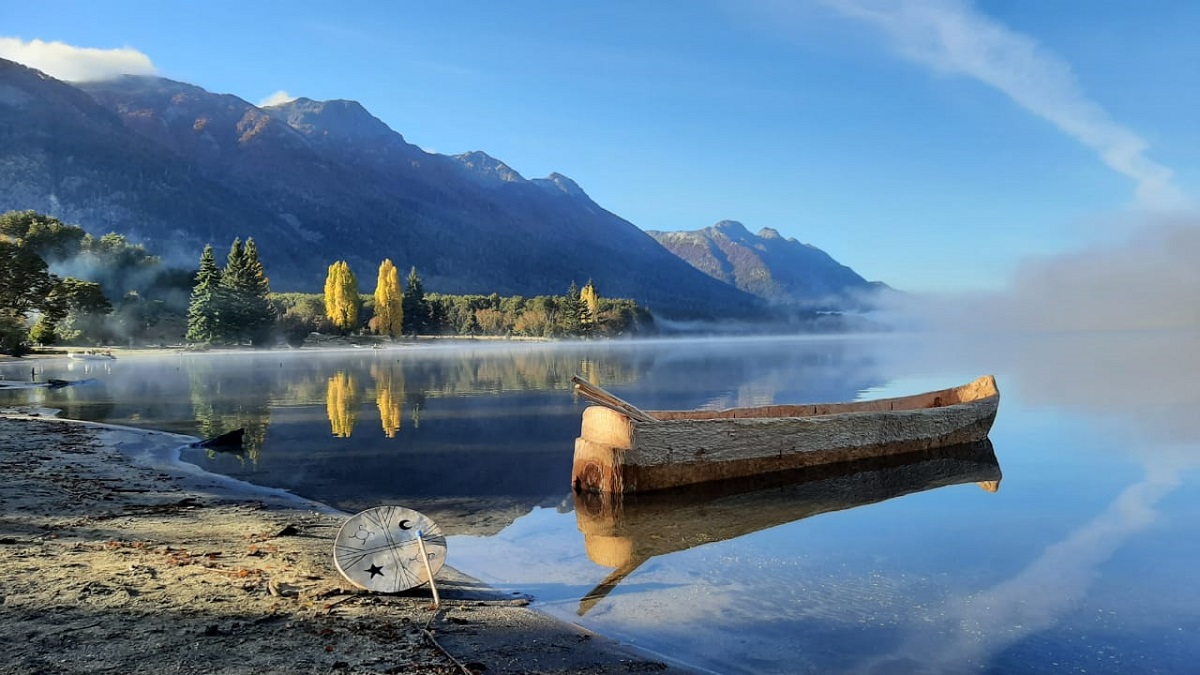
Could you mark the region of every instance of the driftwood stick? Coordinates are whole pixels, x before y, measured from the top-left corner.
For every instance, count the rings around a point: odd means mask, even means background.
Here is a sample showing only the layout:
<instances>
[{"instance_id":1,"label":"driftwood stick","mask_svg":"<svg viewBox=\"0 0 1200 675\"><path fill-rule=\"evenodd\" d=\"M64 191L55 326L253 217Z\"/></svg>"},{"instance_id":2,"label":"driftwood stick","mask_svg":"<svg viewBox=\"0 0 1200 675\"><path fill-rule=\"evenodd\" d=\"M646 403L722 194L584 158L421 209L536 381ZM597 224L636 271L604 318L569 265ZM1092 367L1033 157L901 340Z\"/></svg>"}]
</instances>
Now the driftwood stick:
<instances>
[{"instance_id":1,"label":"driftwood stick","mask_svg":"<svg viewBox=\"0 0 1200 675\"><path fill-rule=\"evenodd\" d=\"M588 382L577 376L573 376L571 380L574 386L575 391L588 400L626 415L638 421L645 422L658 421L648 413L617 397L603 389Z\"/></svg>"},{"instance_id":2,"label":"driftwood stick","mask_svg":"<svg viewBox=\"0 0 1200 675\"><path fill-rule=\"evenodd\" d=\"M427 641L431 643L440 653L451 661L463 675L474 675L474 671L470 669L446 650L435 638L432 632L427 627L420 629Z\"/></svg>"}]
</instances>

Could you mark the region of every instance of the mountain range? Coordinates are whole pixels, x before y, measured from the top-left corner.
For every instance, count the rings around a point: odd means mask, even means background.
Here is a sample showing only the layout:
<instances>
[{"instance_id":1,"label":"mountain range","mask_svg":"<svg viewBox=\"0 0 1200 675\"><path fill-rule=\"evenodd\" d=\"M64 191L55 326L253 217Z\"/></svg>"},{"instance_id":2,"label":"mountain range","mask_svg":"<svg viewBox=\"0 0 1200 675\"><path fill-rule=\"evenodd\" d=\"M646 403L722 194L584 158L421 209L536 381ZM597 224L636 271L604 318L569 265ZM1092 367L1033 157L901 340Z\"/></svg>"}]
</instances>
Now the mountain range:
<instances>
[{"instance_id":1,"label":"mountain range","mask_svg":"<svg viewBox=\"0 0 1200 675\"><path fill-rule=\"evenodd\" d=\"M360 278L360 290L370 291L378 263L387 256L403 271L415 265L427 290L447 293L562 294L570 284L593 280L601 295L633 298L660 315L677 317L754 316L783 294L818 292L866 282L839 264L797 273L782 268L812 263L776 247L758 258L775 284L745 284L745 273L712 274L705 264L671 246L673 233L648 234L598 205L572 180L558 173L528 180L503 162L480 151L451 156L424 152L353 101L300 99L261 108L240 98L157 77L125 76L100 82L66 83L10 61L0 60L0 210L33 209L98 234L115 230L176 264L194 266L205 243L225 247L236 237L254 236L275 290L320 291L330 262L344 258ZM742 269L728 252L721 267ZM808 286L791 280L808 276Z\"/></svg>"},{"instance_id":2,"label":"mountain range","mask_svg":"<svg viewBox=\"0 0 1200 675\"><path fill-rule=\"evenodd\" d=\"M784 237L770 227L752 235L741 222L726 220L700 230L681 232L646 231L668 250L709 276L775 304L802 309L843 309L868 304L873 293L888 287L880 282L870 282L817 247Z\"/></svg>"}]
</instances>

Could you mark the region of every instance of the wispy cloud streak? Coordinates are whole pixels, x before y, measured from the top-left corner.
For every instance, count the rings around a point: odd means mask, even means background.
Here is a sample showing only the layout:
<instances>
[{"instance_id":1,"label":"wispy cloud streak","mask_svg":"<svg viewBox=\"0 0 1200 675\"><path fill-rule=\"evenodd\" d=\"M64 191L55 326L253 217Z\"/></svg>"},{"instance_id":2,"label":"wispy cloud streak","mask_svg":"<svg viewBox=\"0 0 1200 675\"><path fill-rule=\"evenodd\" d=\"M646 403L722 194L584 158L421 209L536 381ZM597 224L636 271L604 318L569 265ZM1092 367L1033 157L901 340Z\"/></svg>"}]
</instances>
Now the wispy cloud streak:
<instances>
[{"instance_id":1,"label":"wispy cloud streak","mask_svg":"<svg viewBox=\"0 0 1200 675\"><path fill-rule=\"evenodd\" d=\"M877 27L888 35L900 55L943 73L971 77L1002 92L1026 110L1049 121L1065 133L1095 151L1106 165L1134 181L1139 205L1147 208L1172 209L1187 205L1184 196L1173 183L1173 171L1145 156L1148 145L1138 134L1114 121L1102 106L1087 97L1068 63L1027 36L1016 32L975 10L971 4L962 0L820 0L842 15Z\"/></svg>"},{"instance_id":2,"label":"wispy cloud streak","mask_svg":"<svg viewBox=\"0 0 1200 675\"><path fill-rule=\"evenodd\" d=\"M0 57L40 70L55 78L68 81L96 81L110 79L123 74L152 75L157 72L149 56L133 48L103 49L78 47L61 42L48 42L36 39L27 41L14 37L0 37Z\"/></svg>"}]
</instances>

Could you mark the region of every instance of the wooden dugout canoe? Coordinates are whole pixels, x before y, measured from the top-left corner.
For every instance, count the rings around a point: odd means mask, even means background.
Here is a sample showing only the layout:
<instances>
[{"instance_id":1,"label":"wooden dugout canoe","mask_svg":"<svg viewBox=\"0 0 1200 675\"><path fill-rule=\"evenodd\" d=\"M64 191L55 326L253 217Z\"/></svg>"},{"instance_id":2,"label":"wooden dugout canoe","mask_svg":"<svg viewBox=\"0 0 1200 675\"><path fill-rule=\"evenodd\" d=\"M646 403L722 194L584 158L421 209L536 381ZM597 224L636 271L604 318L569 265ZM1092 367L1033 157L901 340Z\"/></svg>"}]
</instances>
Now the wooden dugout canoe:
<instances>
[{"instance_id":1,"label":"wooden dugout canoe","mask_svg":"<svg viewBox=\"0 0 1200 675\"><path fill-rule=\"evenodd\" d=\"M578 378L573 378L577 392L601 404L587 407L583 412L580 438L576 439L571 483L576 492L629 494L791 470L808 466L901 454L985 440L998 411L999 393L993 376L988 375L962 386L908 396L868 401L828 404L780 405L712 411L643 411Z\"/></svg>"}]
</instances>

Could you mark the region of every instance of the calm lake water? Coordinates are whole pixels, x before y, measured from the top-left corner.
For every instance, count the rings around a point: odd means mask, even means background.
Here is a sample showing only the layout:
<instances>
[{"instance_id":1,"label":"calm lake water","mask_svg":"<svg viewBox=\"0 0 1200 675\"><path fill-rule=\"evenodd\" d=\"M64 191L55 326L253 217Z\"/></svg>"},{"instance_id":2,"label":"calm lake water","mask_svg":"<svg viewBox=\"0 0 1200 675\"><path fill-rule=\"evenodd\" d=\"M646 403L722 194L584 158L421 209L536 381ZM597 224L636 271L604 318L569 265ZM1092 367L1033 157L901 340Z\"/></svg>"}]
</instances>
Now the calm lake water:
<instances>
[{"instance_id":1,"label":"calm lake water","mask_svg":"<svg viewBox=\"0 0 1200 675\"><path fill-rule=\"evenodd\" d=\"M96 378L86 387L0 393L0 405L35 402L64 410L63 416L169 430L205 437L245 426L247 451L241 455L189 451L184 457L206 468L355 511L382 503L405 504L431 515L449 535L448 563L501 588L533 594L540 610L695 668L720 673L903 672L1193 673L1200 658L1200 495L1200 386L1195 385L1200 338L1196 333L844 337L566 344L469 343L376 350L168 355L97 364L39 361L39 377ZM809 474L802 480L672 501L641 499L623 503L623 529L614 536L610 509L574 499L569 490L571 456L583 403L572 399L568 378L580 373L644 409L662 409L837 401L905 394L959 384L985 373L995 373L1003 395L990 446ZM0 379L28 379L29 364L0 366Z\"/></svg>"}]
</instances>

